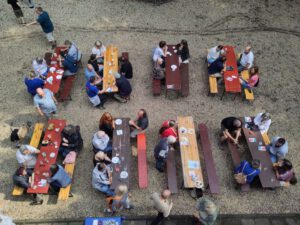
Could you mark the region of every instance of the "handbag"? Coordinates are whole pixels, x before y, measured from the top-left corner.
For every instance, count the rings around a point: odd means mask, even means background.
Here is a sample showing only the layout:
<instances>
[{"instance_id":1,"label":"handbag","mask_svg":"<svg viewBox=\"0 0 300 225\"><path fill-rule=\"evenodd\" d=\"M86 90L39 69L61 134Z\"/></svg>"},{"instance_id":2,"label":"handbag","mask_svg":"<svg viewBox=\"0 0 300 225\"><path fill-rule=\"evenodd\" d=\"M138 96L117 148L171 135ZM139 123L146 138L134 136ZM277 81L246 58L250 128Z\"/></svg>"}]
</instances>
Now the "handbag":
<instances>
[{"instance_id":1,"label":"handbag","mask_svg":"<svg viewBox=\"0 0 300 225\"><path fill-rule=\"evenodd\" d=\"M246 176L243 172L247 163L248 162L246 162L243 167L242 171L234 175L234 177L235 181L239 184L246 184L247 182L247 177L255 173L255 171L254 171L251 173L247 175Z\"/></svg>"}]
</instances>

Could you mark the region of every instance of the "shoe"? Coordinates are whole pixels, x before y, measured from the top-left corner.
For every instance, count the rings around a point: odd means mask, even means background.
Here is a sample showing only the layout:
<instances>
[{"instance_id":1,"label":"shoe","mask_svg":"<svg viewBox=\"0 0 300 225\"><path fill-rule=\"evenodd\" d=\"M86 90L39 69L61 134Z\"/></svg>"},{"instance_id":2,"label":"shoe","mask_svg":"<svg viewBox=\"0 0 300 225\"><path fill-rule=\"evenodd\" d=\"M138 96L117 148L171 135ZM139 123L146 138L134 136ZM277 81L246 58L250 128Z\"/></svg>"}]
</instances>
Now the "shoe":
<instances>
[{"instance_id":1,"label":"shoe","mask_svg":"<svg viewBox=\"0 0 300 225\"><path fill-rule=\"evenodd\" d=\"M31 205L42 205L43 204L43 200L39 200L41 201L34 201L29 204Z\"/></svg>"},{"instance_id":2,"label":"shoe","mask_svg":"<svg viewBox=\"0 0 300 225\"><path fill-rule=\"evenodd\" d=\"M107 109L103 106L102 106L97 107L101 110L104 110Z\"/></svg>"}]
</instances>

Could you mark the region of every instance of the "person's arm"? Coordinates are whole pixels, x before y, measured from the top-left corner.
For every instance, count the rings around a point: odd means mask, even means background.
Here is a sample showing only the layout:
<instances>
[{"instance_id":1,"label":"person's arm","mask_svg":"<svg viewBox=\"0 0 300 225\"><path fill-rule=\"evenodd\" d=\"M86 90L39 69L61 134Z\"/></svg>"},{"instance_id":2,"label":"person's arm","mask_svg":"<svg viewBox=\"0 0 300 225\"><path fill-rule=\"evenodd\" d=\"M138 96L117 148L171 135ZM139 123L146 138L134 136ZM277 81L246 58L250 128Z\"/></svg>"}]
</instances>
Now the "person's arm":
<instances>
[{"instance_id":1,"label":"person's arm","mask_svg":"<svg viewBox=\"0 0 300 225\"><path fill-rule=\"evenodd\" d=\"M132 120L130 120L129 123L131 126L135 127L135 128L140 130L141 128L137 126L136 122Z\"/></svg>"},{"instance_id":2,"label":"person's arm","mask_svg":"<svg viewBox=\"0 0 300 225\"><path fill-rule=\"evenodd\" d=\"M240 127L237 131L236 136L234 140L234 141L237 145L238 142L238 138L240 137L241 132L241 128Z\"/></svg>"},{"instance_id":3,"label":"person's arm","mask_svg":"<svg viewBox=\"0 0 300 225\"><path fill-rule=\"evenodd\" d=\"M37 107L36 105L37 112L42 116L44 116L44 114L38 105Z\"/></svg>"},{"instance_id":4,"label":"person's arm","mask_svg":"<svg viewBox=\"0 0 300 225\"><path fill-rule=\"evenodd\" d=\"M235 142L235 140L226 128L224 132L223 130L223 135L226 136L234 142Z\"/></svg>"}]
</instances>

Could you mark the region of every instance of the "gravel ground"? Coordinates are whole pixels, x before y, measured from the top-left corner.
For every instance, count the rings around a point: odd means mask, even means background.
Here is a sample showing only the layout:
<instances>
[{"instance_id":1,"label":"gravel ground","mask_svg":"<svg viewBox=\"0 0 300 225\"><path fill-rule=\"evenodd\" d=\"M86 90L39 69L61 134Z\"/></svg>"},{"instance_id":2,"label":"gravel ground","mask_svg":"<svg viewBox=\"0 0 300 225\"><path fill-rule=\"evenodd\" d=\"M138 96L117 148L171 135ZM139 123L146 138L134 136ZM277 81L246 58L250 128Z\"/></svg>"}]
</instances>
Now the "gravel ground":
<instances>
[{"instance_id":1,"label":"gravel ground","mask_svg":"<svg viewBox=\"0 0 300 225\"><path fill-rule=\"evenodd\" d=\"M208 125L222 193L218 196L211 196L221 208L221 213L300 213L300 192L299 185L290 188L273 191L255 189L250 192L242 194L234 189L231 157L228 151L219 151L217 143L217 135L221 119L226 116L235 115L239 116L252 115L265 110L271 113L273 122L268 135L281 135L289 141L289 158L294 162L296 173L300 174L299 160L300 162L299 143L299 91L300 31L300 0L288 1L265 1L178 0L155 7L147 1L123 0L106 1L102 0L57 0L45 1L35 0L50 14L55 25L55 36L60 44L67 38L75 41L84 54L83 64L85 65L92 46L95 40L100 39L105 44L116 44L120 51L128 51L134 68L133 91L131 101L125 105L111 100L106 104L107 110L114 116L134 117L138 108L144 108L149 112L150 125L147 137L149 176L149 187L145 190L139 190L137 180L137 160L133 158L131 190L136 209L123 215L147 215L155 213L148 197L152 192L160 190L166 186L166 177L155 170L152 150L158 138L157 133L160 124L166 119L182 115L193 116L195 123L204 122ZM105 205L104 197L91 188L92 154L90 140L92 135L97 129L97 123L103 111L91 108L84 90L84 77L81 69L72 91L73 101L59 105L59 118L67 119L69 123L80 124L86 146L76 162L75 179L72 189L74 197L63 203L57 203L54 196L45 196L43 206L29 207L30 197L15 198L11 196L12 185L11 176L16 169L15 150L9 142L10 122L18 125L27 120L35 121L39 120L32 104L32 99L26 91L22 81L24 74L29 70L33 57L40 56L50 50L39 26L23 27L17 24L11 8L2 0L0 6L0 76L2 81L0 85L1 120L0 145L0 206L5 214L17 219L68 218L94 216L101 216ZM237 51L241 51L247 43L252 43L256 63L260 68L261 79L259 87L255 91L255 100L252 106L238 97L234 101L232 96L227 96L221 101L216 97L207 97L207 81L203 59L207 48L220 43L234 45ZM188 40L191 54L190 67L190 94L187 98L167 99L163 96L153 97L151 93L151 80L150 53L159 40L165 40L169 43L177 43L183 38ZM186 190L181 190L174 198L175 205L172 214L193 214L195 202ZM34 12L21 2L27 22L34 19ZM178 164L179 180L181 180L181 170Z\"/></svg>"}]
</instances>

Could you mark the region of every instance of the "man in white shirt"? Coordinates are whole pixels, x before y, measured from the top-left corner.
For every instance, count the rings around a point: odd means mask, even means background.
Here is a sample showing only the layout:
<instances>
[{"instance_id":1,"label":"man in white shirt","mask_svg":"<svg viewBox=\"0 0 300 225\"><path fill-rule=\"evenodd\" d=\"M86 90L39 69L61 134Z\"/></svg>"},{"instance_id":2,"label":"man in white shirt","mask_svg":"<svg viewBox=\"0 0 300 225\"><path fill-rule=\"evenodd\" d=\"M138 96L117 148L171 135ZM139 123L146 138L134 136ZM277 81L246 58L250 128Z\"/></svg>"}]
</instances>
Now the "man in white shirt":
<instances>
[{"instance_id":1,"label":"man in white shirt","mask_svg":"<svg viewBox=\"0 0 300 225\"><path fill-rule=\"evenodd\" d=\"M261 133L267 133L269 128L271 124L271 118L269 113L260 113L255 117L254 122L254 124L258 127Z\"/></svg>"},{"instance_id":2,"label":"man in white shirt","mask_svg":"<svg viewBox=\"0 0 300 225\"><path fill-rule=\"evenodd\" d=\"M210 64L214 62L217 58L219 58L222 53L224 53L223 46L221 45L217 45L219 46L216 46L208 50L207 61L208 64Z\"/></svg>"},{"instance_id":3,"label":"man in white shirt","mask_svg":"<svg viewBox=\"0 0 300 225\"><path fill-rule=\"evenodd\" d=\"M151 195L151 199L153 200L153 205L156 211L157 209L158 213L158 214L156 218L151 223L151 225L156 225L160 224L161 221L168 217L173 206L173 202L170 199L171 194L170 190L165 189L161 194L160 194L156 192Z\"/></svg>"},{"instance_id":4,"label":"man in white shirt","mask_svg":"<svg viewBox=\"0 0 300 225\"><path fill-rule=\"evenodd\" d=\"M97 41L96 40L95 45L92 49L92 54L95 54L96 56L97 61L99 64L103 64L104 60L104 53L106 52L106 48L102 43L101 41Z\"/></svg>"},{"instance_id":5,"label":"man in white shirt","mask_svg":"<svg viewBox=\"0 0 300 225\"><path fill-rule=\"evenodd\" d=\"M45 78L47 76L48 72L48 67L46 62L45 59L41 58L42 57L37 57L37 58L33 60L32 65L34 71L37 77L43 77Z\"/></svg>"},{"instance_id":6,"label":"man in white shirt","mask_svg":"<svg viewBox=\"0 0 300 225\"><path fill-rule=\"evenodd\" d=\"M40 150L39 150L34 147L27 145L23 145L17 150L16 154L16 158L18 162L19 165L28 168L34 168L35 165L37 160L37 154L40 153Z\"/></svg>"},{"instance_id":7,"label":"man in white shirt","mask_svg":"<svg viewBox=\"0 0 300 225\"><path fill-rule=\"evenodd\" d=\"M153 52L152 57L153 62L157 62L159 58L163 60L163 64L162 62L161 66L163 69L165 66L164 60L166 56L167 50L167 43L164 41L160 41L159 44L160 45L156 47Z\"/></svg>"},{"instance_id":8,"label":"man in white shirt","mask_svg":"<svg viewBox=\"0 0 300 225\"><path fill-rule=\"evenodd\" d=\"M238 71L241 72L241 71L250 69L253 65L254 59L254 55L252 51L251 52L251 47L249 44L245 49L243 53L242 53L240 58L238 62L237 63L238 67Z\"/></svg>"}]
</instances>

